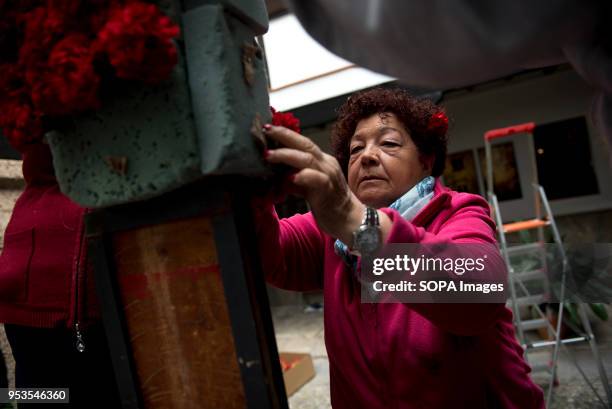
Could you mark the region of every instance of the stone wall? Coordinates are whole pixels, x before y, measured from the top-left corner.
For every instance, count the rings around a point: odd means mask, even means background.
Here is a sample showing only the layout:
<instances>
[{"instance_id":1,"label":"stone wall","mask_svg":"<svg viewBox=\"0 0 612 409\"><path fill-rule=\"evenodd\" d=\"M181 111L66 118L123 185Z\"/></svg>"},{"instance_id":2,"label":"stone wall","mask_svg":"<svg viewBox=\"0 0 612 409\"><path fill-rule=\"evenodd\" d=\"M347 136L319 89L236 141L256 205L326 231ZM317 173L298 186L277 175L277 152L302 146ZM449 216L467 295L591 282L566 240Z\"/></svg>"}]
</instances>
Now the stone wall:
<instances>
[{"instance_id":1,"label":"stone wall","mask_svg":"<svg viewBox=\"0 0 612 409\"><path fill-rule=\"evenodd\" d=\"M0 245L0 249L2 248L4 232L9 220L15 202L23 189L24 184L21 169L21 161L13 160L0 160Z\"/></svg>"},{"instance_id":2,"label":"stone wall","mask_svg":"<svg viewBox=\"0 0 612 409\"><path fill-rule=\"evenodd\" d=\"M21 169L21 161L13 160L0 160L0 252L3 246L4 231L9 220L15 202L23 189L24 184ZM11 354L9 345L5 335L3 325L0 323L0 355L4 354L8 373L9 385L14 387L14 362ZM0 371L5 369L0 367Z\"/></svg>"}]
</instances>

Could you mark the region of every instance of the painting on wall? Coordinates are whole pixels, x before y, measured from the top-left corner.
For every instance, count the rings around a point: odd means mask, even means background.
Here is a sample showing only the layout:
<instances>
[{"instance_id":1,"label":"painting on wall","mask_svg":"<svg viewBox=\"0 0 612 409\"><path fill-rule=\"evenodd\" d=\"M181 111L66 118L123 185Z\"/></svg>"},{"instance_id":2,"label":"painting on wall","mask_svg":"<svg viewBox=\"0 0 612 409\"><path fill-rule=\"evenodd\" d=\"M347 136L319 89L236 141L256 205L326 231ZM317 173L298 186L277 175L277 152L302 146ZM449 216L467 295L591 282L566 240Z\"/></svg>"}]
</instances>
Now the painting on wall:
<instances>
[{"instance_id":1,"label":"painting on wall","mask_svg":"<svg viewBox=\"0 0 612 409\"><path fill-rule=\"evenodd\" d=\"M447 154L445 168L443 176L445 185L456 191L478 194L482 194L479 187L477 169L473 150L467 150L450 154Z\"/></svg>"},{"instance_id":2,"label":"painting on wall","mask_svg":"<svg viewBox=\"0 0 612 409\"><path fill-rule=\"evenodd\" d=\"M522 194L521 187L513 143L508 141L507 143L497 144L492 146L492 160L494 172L494 191L499 201L522 199ZM486 190L486 171L485 148L478 148L479 161Z\"/></svg>"}]
</instances>

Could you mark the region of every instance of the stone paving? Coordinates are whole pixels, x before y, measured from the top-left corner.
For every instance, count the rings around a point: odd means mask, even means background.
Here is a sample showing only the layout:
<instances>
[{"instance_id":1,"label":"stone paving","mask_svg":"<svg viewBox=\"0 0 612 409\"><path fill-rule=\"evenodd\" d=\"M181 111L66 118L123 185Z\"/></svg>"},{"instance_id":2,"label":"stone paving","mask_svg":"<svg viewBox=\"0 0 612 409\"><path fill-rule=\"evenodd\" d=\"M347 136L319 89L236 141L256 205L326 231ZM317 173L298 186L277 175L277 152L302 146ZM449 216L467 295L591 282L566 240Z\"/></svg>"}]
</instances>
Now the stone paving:
<instances>
[{"instance_id":1,"label":"stone paving","mask_svg":"<svg viewBox=\"0 0 612 409\"><path fill-rule=\"evenodd\" d=\"M329 394L329 368L327 355L324 344L323 325L323 311L304 312L304 308L300 306L274 307L273 314L277 344L280 351L308 353L312 356L316 374L314 378L289 398L290 409L331 409ZM559 384L555 389L555 397L550 409L590 409L603 407L593 393L583 381L578 371L567 357L562 354L558 369ZM594 329L599 342L599 349L609 377L612 378L612 322L599 323ZM590 351L585 343L570 347L589 378L595 381L599 392L603 397L603 391L597 377L597 369L590 355ZM12 382L14 375L12 371L12 362L2 326L0 324L0 347L8 358L9 370L9 378Z\"/></svg>"},{"instance_id":2,"label":"stone paving","mask_svg":"<svg viewBox=\"0 0 612 409\"><path fill-rule=\"evenodd\" d=\"M290 397L289 401L291 409L322 409L331 408L329 393L329 367L327 354L324 343L323 326L323 310L305 313L303 307L275 307L273 311L273 315L278 351L309 353L312 357L315 370L315 377Z\"/></svg>"},{"instance_id":3,"label":"stone paving","mask_svg":"<svg viewBox=\"0 0 612 409\"><path fill-rule=\"evenodd\" d=\"M315 377L289 398L290 409L324 409L331 408L329 397L329 367L323 339L323 312L311 312L305 313L302 307L293 306L274 307L273 313L277 342L279 350L285 352L303 352L312 354L316 373ZM558 370L559 385L555 388L553 403L549 409L590 409L604 407L583 380L578 371L567 357L561 354ZM608 377L612 379L612 322L603 323L599 322L595 327L595 334L599 342L599 349L607 371ZM597 369L590 355L590 351L587 345L583 343L571 346L571 350L590 379L594 380L601 396L603 396L603 391L597 377Z\"/></svg>"}]
</instances>

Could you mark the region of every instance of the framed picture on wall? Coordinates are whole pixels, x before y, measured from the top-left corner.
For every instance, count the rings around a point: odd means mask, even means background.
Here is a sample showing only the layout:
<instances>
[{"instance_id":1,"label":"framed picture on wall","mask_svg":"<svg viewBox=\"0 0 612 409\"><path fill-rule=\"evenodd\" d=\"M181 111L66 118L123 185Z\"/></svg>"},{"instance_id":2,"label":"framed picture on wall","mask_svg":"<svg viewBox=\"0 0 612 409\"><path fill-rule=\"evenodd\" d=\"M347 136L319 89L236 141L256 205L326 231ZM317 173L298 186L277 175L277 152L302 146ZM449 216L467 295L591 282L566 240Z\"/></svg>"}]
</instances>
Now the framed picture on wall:
<instances>
[{"instance_id":1,"label":"framed picture on wall","mask_svg":"<svg viewBox=\"0 0 612 409\"><path fill-rule=\"evenodd\" d=\"M446 155L446 162L443 176L445 185L456 191L478 194L482 194L478 180L478 174L474 152L472 149Z\"/></svg>"},{"instance_id":2,"label":"framed picture on wall","mask_svg":"<svg viewBox=\"0 0 612 409\"><path fill-rule=\"evenodd\" d=\"M494 191L499 201L516 200L522 198L521 186L513 142L497 144L492 146L492 155ZM487 171L485 153L485 148L483 147L478 149L479 163L486 190L486 177Z\"/></svg>"}]
</instances>

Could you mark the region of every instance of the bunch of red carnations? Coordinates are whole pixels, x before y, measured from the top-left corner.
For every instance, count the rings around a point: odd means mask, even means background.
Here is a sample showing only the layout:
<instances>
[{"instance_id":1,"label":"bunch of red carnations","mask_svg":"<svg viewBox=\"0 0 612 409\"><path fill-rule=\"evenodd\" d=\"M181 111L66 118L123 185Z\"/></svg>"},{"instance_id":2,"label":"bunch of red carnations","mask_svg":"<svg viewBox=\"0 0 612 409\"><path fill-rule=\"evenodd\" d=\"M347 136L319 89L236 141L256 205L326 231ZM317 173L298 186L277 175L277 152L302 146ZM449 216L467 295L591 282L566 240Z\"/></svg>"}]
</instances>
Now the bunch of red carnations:
<instances>
[{"instance_id":1,"label":"bunch of red carnations","mask_svg":"<svg viewBox=\"0 0 612 409\"><path fill-rule=\"evenodd\" d=\"M0 130L18 150L26 144L39 141L55 120L98 109L101 105L101 90L110 82L124 80L155 84L167 79L179 59L175 42L180 33L179 27L155 5L138 0L0 0Z\"/></svg>"},{"instance_id":2,"label":"bunch of red carnations","mask_svg":"<svg viewBox=\"0 0 612 409\"><path fill-rule=\"evenodd\" d=\"M281 112L277 111L272 107L270 107L272 114L272 125L279 126L283 126L298 133L301 133L300 124L300 120L296 117L290 112Z\"/></svg>"}]
</instances>

